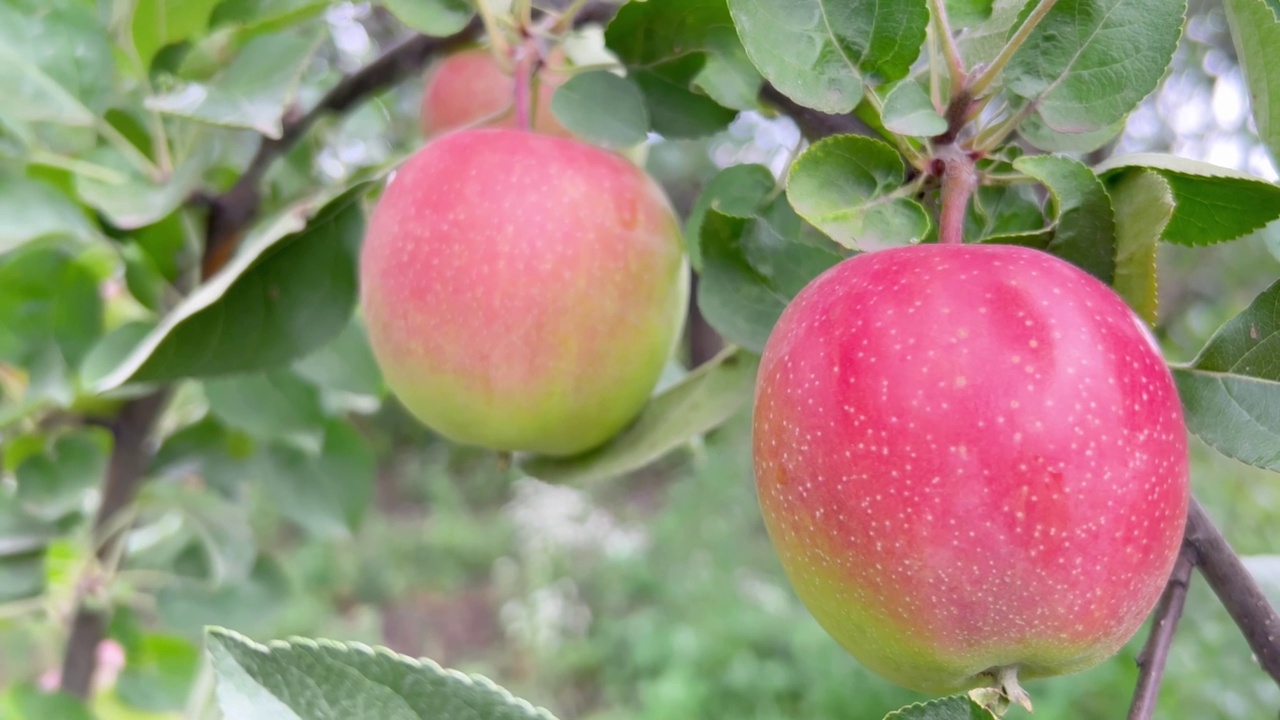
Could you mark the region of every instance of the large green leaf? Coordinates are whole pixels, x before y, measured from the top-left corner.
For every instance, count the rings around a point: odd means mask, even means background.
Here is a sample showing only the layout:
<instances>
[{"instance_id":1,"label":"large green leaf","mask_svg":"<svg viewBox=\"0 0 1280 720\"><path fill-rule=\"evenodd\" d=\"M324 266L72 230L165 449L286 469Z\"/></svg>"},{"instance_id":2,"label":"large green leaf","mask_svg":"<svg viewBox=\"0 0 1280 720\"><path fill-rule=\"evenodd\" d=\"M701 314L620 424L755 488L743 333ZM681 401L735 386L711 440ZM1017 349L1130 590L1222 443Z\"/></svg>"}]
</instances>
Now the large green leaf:
<instances>
[{"instance_id":1,"label":"large green leaf","mask_svg":"<svg viewBox=\"0 0 1280 720\"><path fill-rule=\"evenodd\" d=\"M430 660L416 660L385 650L354 644L298 639L261 645L229 630L214 627L207 632L207 644L217 678L217 702L225 717L241 720L467 720L554 720L550 713L517 698L485 678L442 668Z\"/></svg>"},{"instance_id":2,"label":"large green leaf","mask_svg":"<svg viewBox=\"0 0 1280 720\"><path fill-rule=\"evenodd\" d=\"M1276 69L1276 59L1280 54L1280 7L1265 0L1224 0L1223 4L1239 64L1249 89L1252 111L1259 137L1268 148L1275 163L1280 167L1280 73Z\"/></svg>"},{"instance_id":3,"label":"large green leaf","mask_svg":"<svg viewBox=\"0 0 1280 720\"><path fill-rule=\"evenodd\" d=\"M230 376L207 380L204 385L210 411L229 426L240 429L259 439L287 439L300 445L318 449L320 444L326 419L321 404L319 389L300 378L288 369L278 369L263 373Z\"/></svg>"},{"instance_id":4,"label":"large green leaf","mask_svg":"<svg viewBox=\"0 0 1280 720\"><path fill-rule=\"evenodd\" d=\"M1108 189L1115 209L1116 243L1114 288L1139 315L1154 326L1157 320L1158 296L1157 289L1157 243L1175 212L1175 199L1169 183L1156 172L1148 170L1120 173Z\"/></svg>"},{"instance_id":5,"label":"large green leaf","mask_svg":"<svg viewBox=\"0 0 1280 720\"><path fill-rule=\"evenodd\" d=\"M118 180L104 180L80 174L75 176L75 191L85 203L101 211L110 222L118 228L132 230L153 224L169 216L187 200L203 179L203 174L209 163L208 156L212 154L212 146L206 145L195 152L170 174L158 182L141 177L119 153L112 148L104 146L96 149L90 156L102 165L119 171Z\"/></svg>"},{"instance_id":6,"label":"large green leaf","mask_svg":"<svg viewBox=\"0 0 1280 720\"><path fill-rule=\"evenodd\" d=\"M1227 323L1215 333L1192 363L1174 368L1174 375L1185 411L1188 428L1224 455L1261 468L1280 472L1280 418L1275 409L1280 406L1280 281L1258 296L1247 309Z\"/></svg>"},{"instance_id":7,"label":"large green leaf","mask_svg":"<svg viewBox=\"0 0 1280 720\"><path fill-rule=\"evenodd\" d=\"M1015 95L1035 105L1035 111L1047 127L1060 132L1081 133L1099 130L1123 119L1146 96L1153 91L1169 65L1181 33L1187 0L1058 0L1004 69L1004 85ZM1036 3L1027 3L1019 17L1024 18Z\"/></svg>"},{"instance_id":8,"label":"large green leaf","mask_svg":"<svg viewBox=\"0 0 1280 720\"><path fill-rule=\"evenodd\" d=\"M335 336L349 320L357 295L356 252L363 230L362 197L370 185L362 182L330 201L325 194L294 204L258 225L226 268L179 304L119 365L94 382L99 393L131 383L173 380L186 377L208 377L277 367L308 354Z\"/></svg>"},{"instance_id":9,"label":"large green leaf","mask_svg":"<svg viewBox=\"0 0 1280 720\"><path fill-rule=\"evenodd\" d=\"M317 33L284 32L274 35L257 37L247 43L228 67L207 83L191 83L164 94L147 99L148 109L222 126L252 129L272 138L281 137L284 111L295 101L303 71L319 44Z\"/></svg>"},{"instance_id":10,"label":"large green leaf","mask_svg":"<svg viewBox=\"0 0 1280 720\"><path fill-rule=\"evenodd\" d=\"M713 210L732 217L747 218L754 217L763 198L775 188L776 181L771 171L762 164L741 164L725 168L707 181L690 211L686 222L684 235L693 267L701 270L700 240L702 223L708 210Z\"/></svg>"},{"instance_id":11,"label":"large green leaf","mask_svg":"<svg viewBox=\"0 0 1280 720\"><path fill-rule=\"evenodd\" d=\"M1017 158L1013 167L1043 182L1050 191L1054 213L1053 238L1046 250L1084 269L1108 284L1114 279L1116 249L1114 213L1108 196L1101 182L1088 167L1067 157L1040 155Z\"/></svg>"},{"instance_id":12,"label":"large green leaf","mask_svg":"<svg viewBox=\"0 0 1280 720\"><path fill-rule=\"evenodd\" d=\"M1280 217L1280 186L1230 169L1163 154L1135 153L1111 158L1098 165L1097 174L1110 184L1118 174L1147 169L1157 173L1168 182L1175 201L1174 213L1161 236L1164 240L1184 245L1200 246L1213 244L1241 237Z\"/></svg>"},{"instance_id":13,"label":"large green leaf","mask_svg":"<svg viewBox=\"0 0 1280 720\"><path fill-rule=\"evenodd\" d=\"M875 85L903 78L920 53L929 19L925 0L899 0L895 2L849 2L845 0L729 0L731 15L750 58L774 86L800 104L829 113L850 113L861 99L863 78Z\"/></svg>"},{"instance_id":14,"label":"large green leaf","mask_svg":"<svg viewBox=\"0 0 1280 720\"><path fill-rule=\"evenodd\" d=\"M911 197L901 193L905 170L901 156L888 144L871 138L855 135L837 135L820 140L808 148L793 164L787 179L787 196L798 213L837 242L851 249L869 250L910 244L924 239L930 227L930 220L923 207Z\"/></svg>"},{"instance_id":15,"label":"large green leaf","mask_svg":"<svg viewBox=\"0 0 1280 720\"><path fill-rule=\"evenodd\" d=\"M579 457L564 459L535 457L521 463L521 468L530 475L549 482L566 483L584 483L618 476L641 468L687 442L721 425L746 404L753 386L758 358L737 348L730 348L652 398L639 417L625 430L604 446Z\"/></svg>"}]
</instances>

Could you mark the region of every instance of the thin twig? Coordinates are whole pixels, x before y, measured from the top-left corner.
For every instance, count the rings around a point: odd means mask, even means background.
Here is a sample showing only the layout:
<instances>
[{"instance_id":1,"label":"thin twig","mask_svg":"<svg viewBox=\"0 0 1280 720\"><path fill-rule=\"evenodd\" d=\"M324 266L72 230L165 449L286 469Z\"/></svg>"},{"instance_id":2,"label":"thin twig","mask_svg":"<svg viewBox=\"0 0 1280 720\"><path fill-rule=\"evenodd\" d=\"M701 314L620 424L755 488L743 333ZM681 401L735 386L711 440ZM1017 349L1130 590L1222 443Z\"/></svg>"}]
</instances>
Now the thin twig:
<instances>
[{"instance_id":1,"label":"thin twig","mask_svg":"<svg viewBox=\"0 0 1280 720\"><path fill-rule=\"evenodd\" d=\"M1127 720L1150 720L1154 715L1160 686L1175 632L1184 608L1193 567L1196 563L1196 550L1184 542L1164 591L1153 614L1153 624L1147 641L1137 658L1139 676Z\"/></svg>"},{"instance_id":2,"label":"thin twig","mask_svg":"<svg viewBox=\"0 0 1280 720\"><path fill-rule=\"evenodd\" d=\"M1040 0L1027 18L988 66L978 75L972 78L968 89L974 97L980 96L1001 73L1010 60L1056 3L1056 0Z\"/></svg>"},{"instance_id":3,"label":"thin twig","mask_svg":"<svg viewBox=\"0 0 1280 720\"><path fill-rule=\"evenodd\" d=\"M1184 540L1196 550L1199 571L1241 631L1262 669L1280 685L1280 617L1252 576L1200 504L1193 498L1191 502Z\"/></svg>"},{"instance_id":4,"label":"thin twig","mask_svg":"<svg viewBox=\"0 0 1280 720\"><path fill-rule=\"evenodd\" d=\"M108 535L100 539L96 555L100 563L109 561L116 552L125 529L114 522L116 516L131 506L141 487L151 455L150 439L155 423L167 401L167 392L162 390L128 402L111 425L114 441L100 503L94 523L94 533ZM60 685L61 690L80 698L87 698L97 663L97 647L105 635L109 613L96 605L92 597L80 597L64 656Z\"/></svg>"}]
</instances>

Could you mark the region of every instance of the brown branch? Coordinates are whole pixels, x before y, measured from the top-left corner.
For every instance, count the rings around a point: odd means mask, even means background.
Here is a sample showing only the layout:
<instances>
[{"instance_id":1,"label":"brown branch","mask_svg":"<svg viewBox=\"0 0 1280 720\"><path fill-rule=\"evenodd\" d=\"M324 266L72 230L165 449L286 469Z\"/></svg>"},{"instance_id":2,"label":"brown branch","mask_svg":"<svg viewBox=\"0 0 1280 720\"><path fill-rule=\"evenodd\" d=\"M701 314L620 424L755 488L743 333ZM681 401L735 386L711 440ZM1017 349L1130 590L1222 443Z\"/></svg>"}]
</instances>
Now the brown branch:
<instances>
[{"instance_id":1,"label":"brown branch","mask_svg":"<svg viewBox=\"0 0 1280 720\"><path fill-rule=\"evenodd\" d=\"M1262 669L1280 685L1280 617L1252 576L1197 500L1192 497L1184 540L1196 550L1198 569L1242 633Z\"/></svg>"},{"instance_id":2,"label":"brown branch","mask_svg":"<svg viewBox=\"0 0 1280 720\"><path fill-rule=\"evenodd\" d=\"M369 97L383 91L423 69L432 57L458 48L474 40L481 31L481 22L476 18L462 31L444 38L415 35L398 43L372 62L342 79L308 112L286 120L279 138L263 137L249 165L231 189L209 201L205 248L201 275L206 278L218 271L231 256L244 233L256 216L261 199L259 185L272 163L287 152L322 116L344 112Z\"/></svg>"},{"instance_id":3,"label":"brown branch","mask_svg":"<svg viewBox=\"0 0 1280 720\"><path fill-rule=\"evenodd\" d=\"M162 390L127 402L110 426L114 441L105 480L101 502L95 519L93 536L97 546L97 559L105 565L119 552L118 544L125 530L117 524L117 515L132 504L140 489L152 452L149 442L152 430L166 402L167 391ZM97 663L97 647L105 635L110 610L100 606L95 597L94 578L89 578L89 587L79 588L80 595L63 661L60 683L61 690L82 699L88 697Z\"/></svg>"},{"instance_id":4,"label":"brown branch","mask_svg":"<svg viewBox=\"0 0 1280 720\"><path fill-rule=\"evenodd\" d=\"M1147 641L1137 658L1139 676L1127 720L1149 720L1154 717L1160 686L1175 632L1184 608L1192 572L1197 559L1195 549L1189 544L1184 542L1165 589L1153 614L1153 624Z\"/></svg>"}]
</instances>

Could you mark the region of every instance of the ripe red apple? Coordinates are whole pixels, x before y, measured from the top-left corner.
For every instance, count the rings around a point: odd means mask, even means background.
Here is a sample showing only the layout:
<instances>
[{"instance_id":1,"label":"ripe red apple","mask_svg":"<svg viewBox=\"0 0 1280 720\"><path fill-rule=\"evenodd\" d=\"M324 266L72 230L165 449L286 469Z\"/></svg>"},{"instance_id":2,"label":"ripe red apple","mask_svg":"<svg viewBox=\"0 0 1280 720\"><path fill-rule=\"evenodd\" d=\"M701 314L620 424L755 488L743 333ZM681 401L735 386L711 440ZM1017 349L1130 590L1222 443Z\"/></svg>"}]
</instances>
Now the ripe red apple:
<instances>
[{"instance_id":1,"label":"ripe red apple","mask_svg":"<svg viewBox=\"0 0 1280 720\"><path fill-rule=\"evenodd\" d=\"M625 158L585 143L518 130L486 129L449 133L419 150L400 167L373 211L362 251L360 292L372 347L392 391L425 424L455 441L497 449L563 455L578 453L604 442L628 424L645 404L679 338L689 297L687 263L677 218L658 184Z\"/></svg>"},{"instance_id":2,"label":"ripe red apple","mask_svg":"<svg viewBox=\"0 0 1280 720\"><path fill-rule=\"evenodd\" d=\"M518 127L514 105L515 78L503 70L487 48L471 48L446 56L428 73L421 104L421 121L425 136L430 139L451 131L476 127ZM572 137L571 133L561 125L551 109L551 100L555 90L567 79L555 70L563 61L563 52L556 52L538 73L537 96L532 129L545 134L563 137Z\"/></svg>"},{"instance_id":3,"label":"ripe red apple","mask_svg":"<svg viewBox=\"0 0 1280 720\"><path fill-rule=\"evenodd\" d=\"M1134 635L1156 602L1179 551L1189 496L1186 438L1178 395L1160 351L1141 320L1105 284L1045 252L1014 246L922 245L872 252L848 259L811 282L786 309L767 343L759 372L754 417L754 469L766 527L796 592L824 628L864 665L904 687L940 694L1000 682L1016 695L1018 680L1080 671L1112 655Z\"/></svg>"}]
</instances>

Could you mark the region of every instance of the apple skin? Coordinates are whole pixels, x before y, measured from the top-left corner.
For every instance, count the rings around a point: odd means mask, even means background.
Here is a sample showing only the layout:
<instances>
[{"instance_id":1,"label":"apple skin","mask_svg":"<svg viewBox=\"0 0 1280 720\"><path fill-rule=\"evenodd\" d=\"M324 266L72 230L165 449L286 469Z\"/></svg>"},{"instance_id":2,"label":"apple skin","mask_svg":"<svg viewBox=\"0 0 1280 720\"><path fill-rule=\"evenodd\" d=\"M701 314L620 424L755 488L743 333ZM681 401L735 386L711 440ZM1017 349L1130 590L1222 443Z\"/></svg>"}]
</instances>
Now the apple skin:
<instances>
[{"instance_id":1,"label":"apple skin","mask_svg":"<svg viewBox=\"0 0 1280 720\"><path fill-rule=\"evenodd\" d=\"M426 138L431 139L452 131L474 127L517 127L517 119L514 109L514 78L500 67L490 51L484 48L469 48L452 54L441 60L429 73L424 88L420 111L422 129ZM537 96L532 129L543 134L569 138L574 137L559 121L551 110L551 100L555 90L567 79L555 72L555 66L563 61L563 53L556 52L538 73Z\"/></svg>"},{"instance_id":2,"label":"apple skin","mask_svg":"<svg viewBox=\"0 0 1280 720\"><path fill-rule=\"evenodd\" d=\"M1092 276L1044 252L1016 246L920 245L873 252L847 259L810 283L785 310L766 344L758 377L753 422L754 469L764 522L792 585L818 622L862 664L906 688L938 695L992 684L991 677L1011 671L1023 679L1077 672L1110 657L1135 634L1159 598L1180 548L1189 497L1188 458L1182 411L1173 381L1151 334L1118 295Z\"/></svg>"},{"instance_id":3,"label":"apple skin","mask_svg":"<svg viewBox=\"0 0 1280 720\"><path fill-rule=\"evenodd\" d=\"M361 256L361 298L372 348L391 390L422 423L456 442L499 450L571 455L593 448L616 434L641 411L679 340L689 299L689 273L679 222L659 184L623 157L584 143L517 130L485 129L450 133L420 149L401 166L382 195L370 219Z\"/></svg>"}]
</instances>

